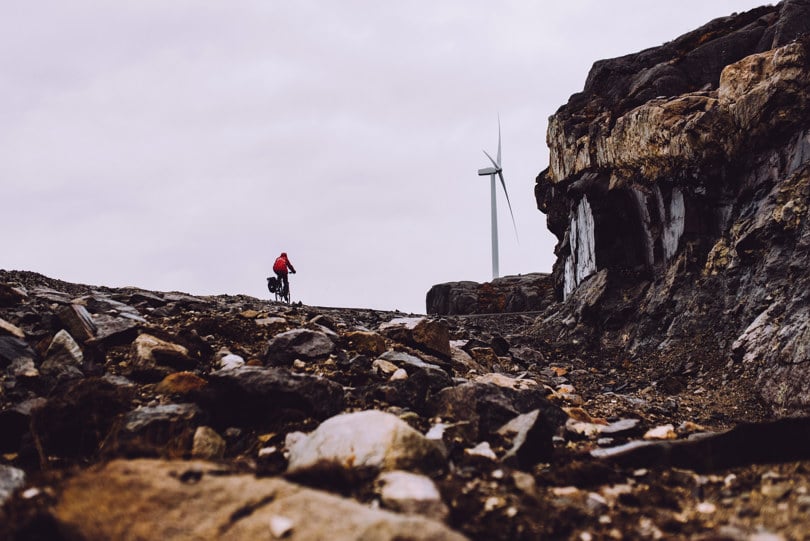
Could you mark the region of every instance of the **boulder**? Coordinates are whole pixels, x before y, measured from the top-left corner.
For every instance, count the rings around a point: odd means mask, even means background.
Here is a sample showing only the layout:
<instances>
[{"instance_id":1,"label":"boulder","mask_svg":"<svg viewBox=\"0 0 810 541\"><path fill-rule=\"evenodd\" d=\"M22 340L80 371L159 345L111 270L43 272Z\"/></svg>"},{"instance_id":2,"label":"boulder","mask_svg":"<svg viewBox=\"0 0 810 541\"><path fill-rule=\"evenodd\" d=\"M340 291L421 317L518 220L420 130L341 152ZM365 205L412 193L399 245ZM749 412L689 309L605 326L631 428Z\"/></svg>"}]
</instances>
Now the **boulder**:
<instances>
[{"instance_id":1,"label":"boulder","mask_svg":"<svg viewBox=\"0 0 810 541\"><path fill-rule=\"evenodd\" d=\"M276 365L289 365L296 359L307 361L315 360L329 356L335 349L335 345L332 339L324 332L301 328L281 333L269 341L265 356L265 364Z\"/></svg>"},{"instance_id":2,"label":"boulder","mask_svg":"<svg viewBox=\"0 0 810 541\"><path fill-rule=\"evenodd\" d=\"M799 269L810 266L810 223L806 201L810 195L810 42L806 34L808 6L804 0L791 0L717 20L655 48L594 64L583 88L552 116L548 124L549 168L538 175L535 191L537 203L558 241L551 282L561 304L547 308L529 333L534 337L598 349L620 351L632 359L646 359L653 366L675 365L685 358L742 359L757 379L756 389L768 405L783 413L804 411L810 403L810 392L806 389L810 306L806 294L810 281Z\"/></svg>"},{"instance_id":3,"label":"boulder","mask_svg":"<svg viewBox=\"0 0 810 541\"><path fill-rule=\"evenodd\" d=\"M379 472L400 469L431 471L444 464L444 458L438 446L393 414L372 410L337 415L321 423L316 430L308 435L297 433L287 436L289 455L288 475L314 479L319 477L330 478L358 478L371 477Z\"/></svg>"},{"instance_id":4,"label":"boulder","mask_svg":"<svg viewBox=\"0 0 810 541\"><path fill-rule=\"evenodd\" d=\"M379 326L379 331L386 336L401 343L424 350L428 353L441 356L445 358L450 357L450 347L449 330L446 322L427 318L395 318Z\"/></svg>"},{"instance_id":5,"label":"boulder","mask_svg":"<svg viewBox=\"0 0 810 541\"><path fill-rule=\"evenodd\" d=\"M434 285L428 292L426 298L426 313L433 315L452 315L526 312L543 310L555 301L553 280L549 274L541 273L531 273L526 275L508 276L494 279L490 282L480 283L470 281L452 282Z\"/></svg>"},{"instance_id":6,"label":"boulder","mask_svg":"<svg viewBox=\"0 0 810 541\"><path fill-rule=\"evenodd\" d=\"M198 426L203 422L203 412L194 404L167 404L164 405L141 407L127 413L119 419L105 443L105 453L109 456L180 458L189 455L192 449L193 439Z\"/></svg>"},{"instance_id":7,"label":"boulder","mask_svg":"<svg viewBox=\"0 0 810 541\"><path fill-rule=\"evenodd\" d=\"M430 413L446 422L458 423L457 434L466 442L471 444L490 437L494 434L505 424L520 414L539 409L541 422L547 424L548 444L551 445L551 437L558 427L565 423L567 416L562 410L547 400L545 391L535 387L520 389L499 386L489 383L470 382L444 389L437 395L430 408Z\"/></svg>"},{"instance_id":8,"label":"boulder","mask_svg":"<svg viewBox=\"0 0 810 541\"><path fill-rule=\"evenodd\" d=\"M69 531L78 538L129 541L145 539L170 539L178 541L206 539L236 540L272 539L274 535L303 540L327 539L337 541L363 539L371 541L460 541L466 538L440 523L423 517L402 515L373 509L349 499L302 487L277 478L259 478L246 474L229 473L218 465L197 461L166 461L141 459L130 461L117 460L71 477L60 487L58 500L49 513L60 531Z\"/></svg>"},{"instance_id":9,"label":"boulder","mask_svg":"<svg viewBox=\"0 0 810 541\"><path fill-rule=\"evenodd\" d=\"M218 370L208 377L209 384L197 394L196 399L211 416L218 427L225 426L247 426L253 423L264 427L283 420L285 416L327 418L341 411L345 403L343 386L321 377L294 373L283 367L269 367L243 366L238 368Z\"/></svg>"},{"instance_id":10,"label":"boulder","mask_svg":"<svg viewBox=\"0 0 810 541\"><path fill-rule=\"evenodd\" d=\"M94 455L115 421L116 415L130 410L130 406L135 390L130 386L122 386L101 378L85 378L56 388L53 394L43 406L33 411L33 423L41 439L44 451L49 455L68 458Z\"/></svg>"},{"instance_id":11,"label":"boulder","mask_svg":"<svg viewBox=\"0 0 810 541\"><path fill-rule=\"evenodd\" d=\"M89 312L87 310L85 306L73 303L61 308L57 314L62 323L71 335L77 338L84 343L94 338L98 332L98 328Z\"/></svg>"}]
</instances>

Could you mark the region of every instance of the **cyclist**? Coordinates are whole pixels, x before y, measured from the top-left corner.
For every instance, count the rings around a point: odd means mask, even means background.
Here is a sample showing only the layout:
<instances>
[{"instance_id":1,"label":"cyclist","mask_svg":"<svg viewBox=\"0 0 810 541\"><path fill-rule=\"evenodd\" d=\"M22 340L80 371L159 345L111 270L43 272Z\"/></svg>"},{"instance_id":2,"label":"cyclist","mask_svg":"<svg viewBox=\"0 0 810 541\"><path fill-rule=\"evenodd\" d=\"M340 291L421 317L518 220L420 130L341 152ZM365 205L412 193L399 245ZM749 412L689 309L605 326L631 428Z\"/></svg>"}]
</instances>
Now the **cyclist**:
<instances>
[{"instance_id":1,"label":"cyclist","mask_svg":"<svg viewBox=\"0 0 810 541\"><path fill-rule=\"evenodd\" d=\"M273 270L277 276L281 288L280 290L288 295L289 290L288 273L288 268L291 273L295 274L296 270L290 262L287 256L286 252L282 252L278 258L275 261L273 265Z\"/></svg>"}]
</instances>

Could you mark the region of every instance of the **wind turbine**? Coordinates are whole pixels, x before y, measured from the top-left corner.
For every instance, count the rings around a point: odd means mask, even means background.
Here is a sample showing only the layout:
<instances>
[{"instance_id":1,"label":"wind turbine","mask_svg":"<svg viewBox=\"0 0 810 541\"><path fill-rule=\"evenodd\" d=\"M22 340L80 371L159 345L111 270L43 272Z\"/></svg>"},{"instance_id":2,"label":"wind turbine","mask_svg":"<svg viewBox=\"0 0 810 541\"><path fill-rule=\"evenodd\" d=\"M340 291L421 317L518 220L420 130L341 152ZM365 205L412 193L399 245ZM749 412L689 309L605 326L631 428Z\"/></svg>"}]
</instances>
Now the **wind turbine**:
<instances>
[{"instance_id":1,"label":"wind turbine","mask_svg":"<svg viewBox=\"0 0 810 541\"><path fill-rule=\"evenodd\" d=\"M499 274L498 261L499 261L498 246L497 212L496 193L496 176L498 176L502 187L505 194L516 235L517 238L517 230L514 217L504 179L501 163L501 127L499 118L498 123L498 130L499 134L498 141L497 159L493 159L484 149L484 153L493 165L493 167L489 167L478 170L478 176L485 176L489 175L491 180L491 201L492 269L493 279L498 278Z\"/></svg>"}]
</instances>

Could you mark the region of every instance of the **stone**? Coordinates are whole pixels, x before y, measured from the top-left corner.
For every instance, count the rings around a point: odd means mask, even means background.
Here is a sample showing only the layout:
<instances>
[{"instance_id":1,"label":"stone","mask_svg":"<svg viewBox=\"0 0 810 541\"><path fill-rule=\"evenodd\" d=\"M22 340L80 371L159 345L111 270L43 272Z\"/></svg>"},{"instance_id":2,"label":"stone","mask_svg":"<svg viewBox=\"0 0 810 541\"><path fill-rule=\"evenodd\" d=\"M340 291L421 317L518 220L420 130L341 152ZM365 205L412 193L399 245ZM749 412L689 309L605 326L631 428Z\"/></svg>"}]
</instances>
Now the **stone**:
<instances>
[{"instance_id":1,"label":"stone","mask_svg":"<svg viewBox=\"0 0 810 541\"><path fill-rule=\"evenodd\" d=\"M245 366L239 368L215 371L208 376L208 385L198 393L196 400L217 422L216 426L249 426L253 424L265 426L281 419L282 415L290 412L322 419L333 416L343 409L345 402L344 391L341 385L321 377L295 373L286 368Z\"/></svg>"},{"instance_id":2,"label":"stone","mask_svg":"<svg viewBox=\"0 0 810 541\"><path fill-rule=\"evenodd\" d=\"M241 367L245 365L245 360L241 356L228 352L220 357L220 363L219 368L224 370L233 369Z\"/></svg>"},{"instance_id":3,"label":"stone","mask_svg":"<svg viewBox=\"0 0 810 541\"><path fill-rule=\"evenodd\" d=\"M484 458L493 461L497 461L498 457L497 456L492 449L489 443L485 441L480 443L474 447L465 449L463 453L467 456L471 456Z\"/></svg>"},{"instance_id":4,"label":"stone","mask_svg":"<svg viewBox=\"0 0 810 541\"><path fill-rule=\"evenodd\" d=\"M269 518L270 531L274 538L279 539L286 537L292 533L294 529L295 523L293 520L287 517L279 515L274 515Z\"/></svg>"},{"instance_id":5,"label":"stone","mask_svg":"<svg viewBox=\"0 0 810 541\"><path fill-rule=\"evenodd\" d=\"M571 419L566 423L566 430L573 433L589 437L596 437L601 435L618 436L626 436L635 433L640 422L638 419L622 419L606 424L578 421Z\"/></svg>"},{"instance_id":6,"label":"stone","mask_svg":"<svg viewBox=\"0 0 810 541\"><path fill-rule=\"evenodd\" d=\"M380 333L398 342L418 348L429 353L449 358L451 353L450 346L449 330L446 322L425 318L395 318L379 326Z\"/></svg>"},{"instance_id":7,"label":"stone","mask_svg":"<svg viewBox=\"0 0 810 541\"><path fill-rule=\"evenodd\" d=\"M537 409L517 417L498 429L498 433L512 438L512 446L503 457L505 463L514 465L523 469L528 469L538 463L550 461L553 451L553 438L559 425L556 416L547 416L547 413Z\"/></svg>"},{"instance_id":8,"label":"stone","mask_svg":"<svg viewBox=\"0 0 810 541\"><path fill-rule=\"evenodd\" d=\"M374 410L369 410L339 415L322 422L313 433L288 440L289 460L287 474L293 476L304 476L308 478L327 477L362 477L375 475L379 472L400 469L431 471L444 463L444 458L437 445L394 415Z\"/></svg>"},{"instance_id":9,"label":"stone","mask_svg":"<svg viewBox=\"0 0 810 541\"><path fill-rule=\"evenodd\" d=\"M275 365L289 365L296 359L307 361L315 360L327 357L335 350L335 345L332 339L324 332L307 329L294 329L277 335L268 343L264 359L266 364Z\"/></svg>"},{"instance_id":10,"label":"stone","mask_svg":"<svg viewBox=\"0 0 810 541\"><path fill-rule=\"evenodd\" d=\"M0 336L0 368L6 368L12 365L18 366L27 365L32 367L37 359L37 355L31 348L25 340L11 336Z\"/></svg>"},{"instance_id":11,"label":"stone","mask_svg":"<svg viewBox=\"0 0 810 541\"><path fill-rule=\"evenodd\" d=\"M186 403L141 407L129 412L119 420L105 443L105 453L109 456L178 458L188 455L192 450L195 433L202 420L202 411L194 404Z\"/></svg>"},{"instance_id":12,"label":"stone","mask_svg":"<svg viewBox=\"0 0 810 541\"><path fill-rule=\"evenodd\" d=\"M80 347L69 333L63 329L58 332L52 340L45 355L45 359L41 364L39 368L40 374L58 381L72 379L79 379L84 375L81 369L84 361L84 356Z\"/></svg>"},{"instance_id":13,"label":"stone","mask_svg":"<svg viewBox=\"0 0 810 541\"><path fill-rule=\"evenodd\" d=\"M659 467L670 467L690 469L701 473L725 470L743 465L790 462L810 456L810 417L794 417L759 423L742 423L730 430L719 434L704 433L685 440L635 441L613 448L592 450L591 455L609 462L636 468Z\"/></svg>"},{"instance_id":14,"label":"stone","mask_svg":"<svg viewBox=\"0 0 810 541\"><path fill-rule=\"evenodd\" d=\"M143 333L136 338L132 345L132 363L134 368L140 372L148 372L152 371L165 372L164 368L186 369L193 366L194 362L190 357L187 347L166 341L149 334Z\"/></svg>"},{"instance_id":15,"label":"stone","mask_svg":"<svg viewBox=\"0 0 810 541\"><path fill-rule=\"evenodd\" d=\"M9 322L1 318L0 319L0 333L12 336L21 340L25 340L25 334L23 330Z\"/></svg>"},{"instance_id":16,"label":"stone","mask_svg":"<svg viewBox=\"0 0 810 541\"><path fill-rule=\"evenodd\" d=\"M34 398L22 402L13 406L0 410L0 432L3 436L0 440L0 453L13 453L19 451L24 436L28 435L30 430L32 416L36 410L42 408L47 401L45 398Z\"/></svg>"},{"instance_id":17,"label":"stone","mask_svg":"<svg viewBox=\"0 0 810 541\"><path fill-rule=\"evenodd\" d=\"M469 281L451 282L434 285L428 292L426 298L426 313L433 315L452 315L526 312L542 310L554 302L554 287L550 275L543 273L531 273L523 275L501 277L483 284Z\"/></svg>"},{"instance_id":18,"label":"stone","mask_svg":"<svg viewBox=\"0 0 810 541\"><path fill-rule=\"evenodd\" d=\"M21 289L5 283L0 283L0 306L13 306L18 304L28 297L26 292Z\"/></svg>"},{"instance_id":19,"label":"stone","mask_svg":"<svg viewBox=\"0 0 810 541\"><path fill-rule=\"evenodd\" d=\"M203 388L207 385L207 381L193 373L184 371L170 374L163 379L155 388L155 392L172 395L174 394L181 395L187 395Z\"/></svg>"},{"instance_id":20,"label":"stone","mask_svg":"<svg viewBox=\"0 0 810 541\"><path fill-rule=\"evenodd\" d=\"M272 539L271 521L275 523L275 533L293 539L326 539L337 541L364 539L386 541L405 539L416 541L460 541L466 538L438 522L420 516L404 515L373 509L349 499L302 487L278 478L258 478L250 474L230 473L219 465L197 461L117 460L71 477L59 489L60 497L49 512L59 529L69 531L83 539L116 539L122 541L142 539L172 539L178 541L202 539L240 540L247 539ZM292 525L292 529L279 526L277 517L285 517Z\"/></svg>"},{"instance_id":21,"label":"stone","mask_svg":"<svg viewBox=\"0 0 810 541\"><path fill-rule=\"evenodd\" d=\"M411 515L416 514L425 516L438 521L443 521L449 516L449 510L443 501L440 493L434 482L429 477L405 471L398 470L381 473L375 481L383 506L397 512Z\"/></svg>"},{"instance_id":22,"label":"stone","mask_svg":"<svg viewBox=\"0 0 810 541\"><path fill-rule=\"evenodd\" d=\"M454 371L459 374L467 374L473 371L478 372L485 372L482 366L477 363L468 353L459 347L453 346L451 344L451 355L450 362Z\"/></svg>"},{"instance_id":23,"label":"stone","mask_svg":"<svg viewBox=\"0 0 810 541\"><path fill-rule=\"evenodd\" d=\"M498 373L488 373L476 377L473 381L478 383L491 384L501 387L515 390L538 389L539 385L536 381L529 379L521 379L512 377Z\"/></svg>"},{"instance_id":24,"label":"stone","mask_svg":"<svg viewBox=\"0 0 810 541\"><path fill-rule=\"evenodd\" d=\"M493 349L490 347L474 347L469 350L469 354L477 364L481 366L484 370L488 372L492 371L494 367L498 366L499 360Z\"/></svg>"},{"instance_id":25,"label":"stone","mask_svg":"<svg viewBox=\"0 0 810 541\"><path fill-rule=\"evenodd\" d=\"M368 331L353 331L345 334L348 349L355 351L359 354L374 356L378 356L385 352L386 346L384 337L377 333Z\"/></svg>"},{"instance_id":26,"label":"stone","mask_svg":"<svg viewBox=\"0 0 810 541\"><path fill-rule=\"evenodd\" d=\"M426 362L418 357L403 352L393 351L387 351L376 360L384 361L390 363L398 368L403 368L407 370L411 373L424 373L428 380L430 391L435 392L445 387L449 386L452 382L447 372L436 364Z\"/></svg>"},{"instance_id":27,"label":"stone","mask_svg":"<svg viewBox=\"0 0 810 541\"><path fill-rule=\"evenodd\" d=\"M198 426L194 433L191 452L191 457L195 459L206 460L218 460L223 458L226 450L226 441L213 429L206 426Z\"/></svg>"},{"instance_id":28,"label":"stone","mask_svg":"<svg viewBox=\"0 0 810 541\"><path fill-rule=\"evenodd\" d=\"M402 368L399 368L392 373L388 381L400 381L408 379L408 374L406 370Z\"/></svg>"},{"instance_id":29,"label":"stone","mask_svg":"<svg viewBox=\"0 0 810 541\"><path fill-rule=\"evenodd\" d=\"M261 327L267 328L270 332L274 334L282 332L288 329L289 325L288 321L282 317L268 317L266 318L260 318L254 320L256 324Z\"/></svg>"},{"instance_id":30,"label":"stone","mask_svg":"<svg viewBox=\"0 0 810 541\"><path fill-rule=\"evenodd\" d=\"M115 422L116 416L130 410L135 389L131 386L122 386L100 378L86 377L56 388L45 404L33 411L33 418L42 442L43 450L50 455L59 457L95 456L102 441L106 438Z\"/></svg>"},{"instance_id":31,"label":"stone","mask_svg":"<svg viewBox=\"0 0 810 541\"><path fill-rule=\"evenodd\" d=\"M677 439L677 434L672 424L667 424L656 427L649 430L644 434L644 439L649 440L660 440Z\"/></svg>"},{"instance_id":32,"label":"stone","mask_svg":"<svg viewBox=\"0 0 810 541\"><path fill-rule=\"evenodd\" d=\"M71 335L77 338L82 342L86 342L94 338L98 332L98 328L89 312L87 311L86 307L80 304L71 303L59 310L58 317Z\"/></svg>"},{"instance_id":33,"label":"stone","mask_svg":"<svg viewBox=\"0 0 810 541\"><path fill-rule=\"evenodd\" d=\"M0 465L0 507L2 507L10 498L15 491L25 485L26 481L26 475L23 470L13 467L5 465Z\"/></svg>"},{"instance_id":34,"label":"stone","mask_svg":"<svg viewBox=\"0 0 810 541\"><path fill-rule=\"evenodd\" d=\"M373 372L381 375L390 376L399 369L398 368L397 365L393 363L383 359L375 359L372 363L371 367Z\"/></svg>"},{"instance_id":35,"label":"stone","mask_svg":"<svg viewBox=\"0 0 810 541\"><path fill-rule=\"evenodd\" d=\"M546 399L545 392L537 388L517 389L476 382L468 382L441 390L432 403L430 413L446 422L459 423L453 432L465 442L472 443L487 439L504 425L522 413L528 413L534 410L542 411L542 420L556 427L562 426L567 418L564 412ZM551 432L557 430L549 428Z\"/></svg>"}]
</instances>

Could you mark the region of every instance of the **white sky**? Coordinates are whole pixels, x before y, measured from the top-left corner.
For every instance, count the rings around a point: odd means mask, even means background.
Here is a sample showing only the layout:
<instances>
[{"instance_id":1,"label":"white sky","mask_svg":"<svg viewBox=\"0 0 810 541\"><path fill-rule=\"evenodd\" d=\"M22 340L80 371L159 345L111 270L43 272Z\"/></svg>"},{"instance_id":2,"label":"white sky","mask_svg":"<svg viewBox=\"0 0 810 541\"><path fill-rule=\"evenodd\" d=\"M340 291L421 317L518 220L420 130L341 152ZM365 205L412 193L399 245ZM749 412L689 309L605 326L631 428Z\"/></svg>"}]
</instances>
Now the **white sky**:
<instances>
[{"instance_id":1,"label":"white sky","mask_svg":"<svg viewBox=\"0 0 810 541\"><path fill-rule=\"evenodd\" d=\"M592 62L657 46L718 17L767 3L747 0L683 0L677 4L636 0L499 1L259 0L4 0L0 5L0 268L34 271L77 283L205 294L245 294L267 299L265 279L277 254L285 250L299 272L290 280L294 299L312 305L424 311L425 294L434 283L461 280L487 281L491 278L489 180L475 173L489 164L481 149L496 153L498 114L502 125L504 172L521 238L517 243L503 197L499 194L500 274L551 271L555 241L533 199L535 177L548 163L545 135L548 117L582 87Z\"/></svg>"}]
</instances>

